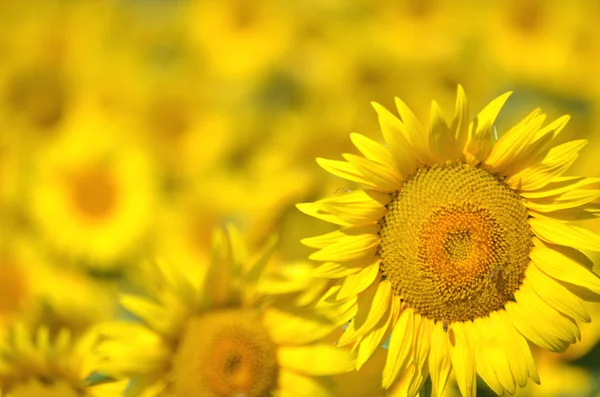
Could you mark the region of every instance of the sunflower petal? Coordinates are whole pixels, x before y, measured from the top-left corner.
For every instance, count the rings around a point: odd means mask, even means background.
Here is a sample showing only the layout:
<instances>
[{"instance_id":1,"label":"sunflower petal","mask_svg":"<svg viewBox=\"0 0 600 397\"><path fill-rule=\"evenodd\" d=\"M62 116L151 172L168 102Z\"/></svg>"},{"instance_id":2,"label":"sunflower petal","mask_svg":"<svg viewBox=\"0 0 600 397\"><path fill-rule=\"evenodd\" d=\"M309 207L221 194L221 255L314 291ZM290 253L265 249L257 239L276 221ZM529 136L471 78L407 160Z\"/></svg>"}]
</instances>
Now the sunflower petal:
<instances>
[{"instance_id":1,"label":"sunflower petal","mask_svg":"<svg viewBox=\"0 0 600 397\"><path fill-rule=\"evenodd\" d=\"M565 287L551 277L549 277L536 266L529 266L526 273L526 277L530 282L531 287L544 301L555 309L569 316L584 322L590 322L591 320L580 299L575 296Z\"/></svg>"},{"instance_id":2,"label":"sunflower petal","mask_svg":"<svg viewBox=\"0 0 600 397\"><path fill-rule=\"evenodd\" d=\"M463 396L475 396L476 390L476 374L475 359L473 354L472 345L469 334L470 328L470 323L456 322L452 324L452 328L448 331L450 343L450 353L452 364L456 377L456 381Z\"/></svg>"},{"instance_id":3,"label":"sunflower petal","mask_svg":"<svg viewBox=\"0 0 600 397\"><path fill-rule=\"evenodd\" d=\"M600 278L594 273L584 267L574 260L553 249L536 246L531 250L530 257L533 263L542 271L555 279L586 288L595 293L600 295Z\"/></svg>"},{"instance_id":4,"label":"sunflower petal","mask_svg":"<svg viewBox=\"0 0 600 397\"><path fill-rule=\"evenodd\" d=\"M396 164L391 153L386 147L375 141L364 136L364 135L356 133L350 133L350 139L357 148L367 159L380 164L390 169L396 169Z\"/></svg>"},{"instance_id":5,"label":"sunflower petal","mask_svg":"<svg viewBox=\"0 0 600 397\"><path fill-rule=\"evenodd\" d=\"M432 397L438 397L442 395L446 385L452 367L451 363L448 338L446 333L443 331L441 322L437 322L432 329L432 335L429 360L429 367L432 384Z\"/></svg>"},{"instance_id":6,"label":"sunflower petal","mask_svg":"<svg viewBox=\"0 0 600 397\"><path fill-rule=\"evenodd\" d=\"M540 163L535 164L512 176L506 182L515 189L524 190L537 190L542 188L569 169L579 156L579 151L587 144L587 140L576 140L555 147L551 149L546 157Z\"/></svg>"},{"instance_id":7,"label":"sunflower petal","mask_svg":"<svg viewBox=\"0 0 600 397\"><path fill-rule=\"evenodd\" d=\"M295 371L302 374L317 376L333 375L351 371L355 369L355 363L350 350L328 345L310 345L308 346L280 346L277 352L278 362L280 366L286 369Z\"/></svg>"},{"instance_id":8,"label":"sunflower petal","mask_svg":"<svg viewBox=\"0 0 600 397\"><path fill-rule=\"evenodd\" d=\"M481 162L488 158L493 146L492 135L495 121L499 113L510 96L513 92L508 92L491 101L485 108L480 111L475 120L469 127L470 135L467 151L475 158L477 162Z\"/></svg>"},{"instance_id":9,"label":"sunflower petal","mask_svg":"<svg viewBox=\"0 0 600 397\"><path fill-rule=\"evenodd\" d=\"M531 218L528 222L538 238L544 241L554 244L574 247L578 249L596 251L600 251L600 236L587 229L563 223L559 221L548 219L541 219Z\"/></svg>"},{"instance_id":10,"label":"sunflower petal","mask_svg":"<svg viewBox=\"0 0 600 397\"><path fill-rule=\"evenodd\" d=\"M383 373L383 388L389 388L400 372L406 369L411 359L411 352L413 348L412 344L415 324L414 323L414 313L413 309L405 309L400 315L397 322L393 326L393 330L391 334L386 362Z\"/></svg>"},{"instance_id":11,"label":"sunflower petal","mask_svg":"<svg viewBox=\"0 0 600 397\"><path fill-rule=\"evenodd\" d=\"M376 186L357 170L355 166L345 161L333 160L321 158L317 158L316 160L319 165L324 169L330 173L339 177L368 186L375 188Z\"/></svg>"},{"instance_id":12,"label":"sunflower petal","mask_svg":"<svg viewBox=\"0 0 600 397\"><path fill-rule=\"evenodd\" d=\"M413 172L417 164L417 160L409 140L409 132L403 123L390 112L378 103L372 102L372 105L377 112L382 133L392 155L396 168L402 178L405 178Z\"/></svg>"},{"instance_id":13,"label":"sunflower petal","mask_svg":"<svg viewBox=\"0 0 600 397\"><path fill-rule=\"evenodd\" d=\"M357 273L348 275L342 282L341 287L336 296L337 300L343 300L356 295L362 292L375 282L379 274L379 261L377 260L363 268Z\"/></svg>"},{"instance_id":14,"label":"sunflower petal","mask_svg":"<svg viewBox=\"0 0 600 397\"><path fill-rule=\"evenodd\" d=\"M369 182L369 186L374 186L375 190L383 192L393 192L399 190L402 185L403 178L395 169L391 169L383 165L353 154L346 153L342 156L359 171Z\"/></svg>"},{"instance_id":15,"label":"sunflower petal","mask_svg":"<svg viewBox=\"0 0 600 397\"><path fill-rule=\"evenodd\" d=\"M323 379L317 378L296 373L296 372L283 369L280 372L278 378L279 387L277 397L331 397L331 389L325 384Z\"/></svg>"},{"instance_id":16,"label":"sunflower petal","mask_svg":"<svg viewBox=\"0 0 600 397\"><path fill-rule=\"evenodd\" d=\"M506 304L505 308L510 319L520 333L535 344L539 346L555 352L563 352L569 347L569 340L575 340L574 336L569 335L569 331L564 329L565 325L557 312L552 313L548 306L542 303L535 293L524 285L515 293L515 298L517 302L510 302ZM535 322L531 321L535 318Z\"/></svg>"},{"instance_id":17,"label":"sunflower petal","mask_svg":"<svg viewBox=\"0 0 600 397\"><path fill-rule=\"evenodd\" d=\"M345 262L354 261L364 257L369 257L373 255L380 241L379 236L375 234L365 234L354 236L347 235L341 238L336 242L315 252L309 256L309 259L317 261L328 261Z\"/></svg>"},{"instance_id":18,"label":"sunflower petal","mask_svg":"<svg viewBox=\"0 0 600 397\"><path fill-rule=\"evenodd\" d=\"M406 139L412 146L418 159L423 163L429 165L433 165L432 157L429 149L428 134L426 134L423 126L416 116L404 102L397 97L395 97L395 103L403 125L403 133Z\"/></svg>"}]
</instances>

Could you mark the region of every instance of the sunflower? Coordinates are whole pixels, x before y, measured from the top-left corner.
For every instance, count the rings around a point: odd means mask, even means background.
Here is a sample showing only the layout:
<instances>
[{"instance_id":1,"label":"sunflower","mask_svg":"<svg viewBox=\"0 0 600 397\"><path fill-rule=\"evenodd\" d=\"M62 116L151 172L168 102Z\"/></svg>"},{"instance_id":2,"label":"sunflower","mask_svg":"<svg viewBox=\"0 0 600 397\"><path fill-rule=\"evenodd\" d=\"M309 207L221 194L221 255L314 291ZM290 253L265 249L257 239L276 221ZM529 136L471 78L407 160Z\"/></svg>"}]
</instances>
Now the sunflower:
<instances>
[{"instance_id":1,"label":"sunflower","mask_svg":"<svg viewBox=\"0 0 600 397\"><path fill-rule=\"evenodd\" d=\"M512 392L526 384L528 377L540 383L528 342L559 353L580 338L577 321L590 322L581 300L600 300L600 280L590 269L590 260L578 250L600 250L600 236L571 222L597 216L600 179L562 176L577 158L586 141L577 139L557 146L554 140L570 118L565 115L543 127L545 116L538 108L496 140L495 119L511 93L504 94L490 103L469 124L465 92L459 85L454 117L447 123L436 101L432 102L430 123L426 130L404 103L396 98L400 119L375 102L385 145L353 133L350 138L365 157L345 153L345 161L318 159L318 163L329 172L368 187L298 206L305 213L340 226L339 230L302 241L317 250L310 259L324 262L318 272L338 281L330 292L330 300L357 299L357 314L339 341L340 346L356 342L357 368L361 367L384 340L390 338L387 360L383 374L383 387L390 387L397 377L408 395L415 395L429 377L434 395L440 395L453 368L462 395L474 395L477 373L495 393Z\"/></svg>"},{"instance_id":2,"label":"sunflower","mask_svg":"<svg viewBox=\"0 0 600 397\"><path fill-rule=\"evenodd\" d=\"M228 236L217 234L213 259L204 277L198 277L198 272L182 266L169 266L161 262L147 266L141 275L147 283L148 296L125 295L121 302L141 323L118 322L107 324L102 332L106 338L98 348L98 372L117 379L130 377L132 381L128 396L135 396L147 393L163 396L240 396L255 397L271 395L271 391L279 391L282 396L329 396L326 378L317 377L351 370L355 366L348 350L339 349L332 345L312 343L334 331L330 321L316 312L282 306L270 297L258 293L259 285L270 276L263 269L267 263L267 254L248 255L237 232L230 228ZM328 315L335 315L331 309Z\"/></svg>"},{"instance_id":3,"label":"sunflower","mask_svg":"<svg viewBox=\"0 0 600 397\"><path fill-rule=\"evenodd\" d=\"M53 336L46 327L41 327L36 330L29 329L21 324L16 324L12 329L5 342L0 343L0 395L8 397L113 397L121 396L126 385L123 381L91 387L86 386L86 379L90 373L92 355L90 354L96 341L96 334L92 331L77 339L73 338L69 331L63 329Z\"/></svg>"},{"instance_id":4,"label":"sunflower","mask_svg":"<svg viewBox=\"0 0 600 397\"><path fill-rule=\"evenodd\" d=\"M67 328L75 335L79 335L95 323L108 320L113 317L117 309L116 295L107 284L91 278L80 270L65 267L63 263L54 263L42 245L25 234L13 231L0 245L0 318L0 336L16 321L30 326L37 326L42 324L52 332L56 332L61 328Z\"/></svg>"},{"instance_id":5,"label":"sunflower","mask_svg":"<svg viewBox=\"0 0 600 397\"><path fill-rule=\"evenodd\" d=\"M125 129L118 123L108 122L107 117L85 109L73 117L67 129L62 132L53 143L42 150L35 158L32 172L28 179L30 190L29 214L40 233L58 253L68 256L95 268L112 268L137 253L148 234L157 193L153 164L144 152L123 136L117 137L116 131Z\"/></svg>"}]
</instances>

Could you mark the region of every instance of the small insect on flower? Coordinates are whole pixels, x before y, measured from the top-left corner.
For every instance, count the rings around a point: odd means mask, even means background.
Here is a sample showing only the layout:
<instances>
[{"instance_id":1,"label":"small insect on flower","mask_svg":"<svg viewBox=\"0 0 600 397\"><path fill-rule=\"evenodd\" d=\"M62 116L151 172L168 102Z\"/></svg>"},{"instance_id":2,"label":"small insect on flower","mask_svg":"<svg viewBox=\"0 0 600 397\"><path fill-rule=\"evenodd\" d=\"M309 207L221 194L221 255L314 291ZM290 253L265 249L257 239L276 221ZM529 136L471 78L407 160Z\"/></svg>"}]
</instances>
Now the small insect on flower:
<instances>
[{"instance_id":1,"label":"small insect on flower","mask_svg":"<svg viewBox=\"0 0 600 397\"><path fill-rule=\"evenodd\" d=\"M446 332L447 332L449 327L449 323L448 319L444 319L443 321L442 328L443 326L443 331Z\"/></svg>"},{"instance_id":2,"label":"small insect on flower","mask_svg":"<svg viewBox=\"0 0 600 397\"><path fill-rule=\"evenodd\" d=\"M490 274L490 280L495 281L499 275L500 274L500 270L499 266L495 266L492 270Z\"/></svg>"}]
</instances>

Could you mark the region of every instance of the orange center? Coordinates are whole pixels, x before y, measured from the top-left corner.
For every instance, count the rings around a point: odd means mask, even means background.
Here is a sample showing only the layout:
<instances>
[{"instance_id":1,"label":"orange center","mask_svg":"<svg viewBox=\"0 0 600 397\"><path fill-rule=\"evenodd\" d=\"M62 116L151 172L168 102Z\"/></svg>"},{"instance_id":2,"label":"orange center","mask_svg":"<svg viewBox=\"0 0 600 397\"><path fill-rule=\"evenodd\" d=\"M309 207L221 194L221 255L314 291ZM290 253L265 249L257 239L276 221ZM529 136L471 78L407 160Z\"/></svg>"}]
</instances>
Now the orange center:
<instances>
[{"instance_id":1,"label":"orange center","mask_svg":"<svg viewBox=\"0 0 600 397\"><path fill-rule=\"evenodd\" d=\"M81 214L90 220L97 221L105 219L115 210L117 203L117 184L107 170L99 166L93 166L86 169L83 169L68 180L71 190L71 197L73 205Z\"/></svg>"},{"instance_id":2,"label":"orange center","mask_svg":"<svg viewBox=\"0 0 600 397\"><path fill-rule=\"evenodd\" d=\"M245 309L228 309L204 313L189 320L186 331L178 348L173 367L173 383L171 387L175 395L209 397L232 397L236 396L257 397L270 397L277 385L277 373L276 348L266 331L260 323L256 313Z\"/></svg>"}]
</instances>

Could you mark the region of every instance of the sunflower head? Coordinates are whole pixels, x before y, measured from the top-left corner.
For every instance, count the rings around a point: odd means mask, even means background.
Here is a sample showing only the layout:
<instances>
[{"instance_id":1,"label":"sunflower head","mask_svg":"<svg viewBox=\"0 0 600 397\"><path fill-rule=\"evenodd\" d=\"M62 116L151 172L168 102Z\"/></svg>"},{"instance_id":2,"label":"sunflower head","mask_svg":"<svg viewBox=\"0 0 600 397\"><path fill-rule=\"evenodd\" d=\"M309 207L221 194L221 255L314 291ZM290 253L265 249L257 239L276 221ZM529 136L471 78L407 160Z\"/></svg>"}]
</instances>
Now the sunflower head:
<instances>
[{"instance_id":1,"label":"sunflower head","mask_svg":"<svg viewBox=\"0 0 600 397\"><path fill-rule=\"evenodd\" d=\"M99 372L118 379L129 378L133 380L132 396L147 393L160 393L189 396L224 397L242 395L250 397L263 397L277 391L304 390L308 393L329 393L325 379L318 377L352 370L354 364L348 350L314 343L332 332L336 326L331 317L342 314L342 309L314 310L282 304L275 295L265 294L264 282L273 283L266 266L273 244L259 254L249 254L236 230L230 227L226 233L215 233L213 260L205 267L196 268L158 263L149 266L143 276L148 288L146 296L123 295L122 303L141 323L119 322L105 325L103 332L105 339L99 348ZM313 358L318 356L322 360L315 364Z\"/></svg>"},{"instance_id":2,"label":"sunflower head","mask_svg":"<svg viewBox=\"0 0 600 397\"><path fill-rule=\"evenodd\" d=\"M43 326L36 329L31 329L17 322L8 332L6 340L0 343L0 394L18 397L24 396L51 397L109 397L122 395L125 385L121 382L113 384L93 387L88 387L86 383L87 376L91 374L92 350L97 340L97 334L91 330L79 338L74 338L68 329L64 328L55 334L51 333L48 328Z\"/></svg>"},{"instance_id":3,"label":"sunflower head","mask_svg":"<svg viewBox=\"0 0 600 397\"><path fill-rule=\"evenodd\" d=\"M356 300L356 314L338 344L355 343L358 367L362 366L378 346L389 337L389 353L383 375L383 387L389 387L396 381L402 391L414 396L430 376L435 396L441 393L453 367L463 395L474 393L476 372L498 394L515 392L516 386L524 386L528 377L539 382L528 341L553 351L563 351L580 338L577 322L590 320L580 301L600 299L600 281L579 249L600 250L600 237L570 222L595 218L599 212L600 178L563 177L587 142L581 139L557 145L557 137L570 118L566 115L544 126L546 116L538 108L499 137L494 123L510 92L489 103L474 119L469 120L466 96L459 85L454 116L448 122L437 103L432 103L429 125L424 126L401 100L395 99L400 118L374 102L384 140L380 143L353 132L351 139L363 156L343 154L345 161L318 159L318 163L330 172L366 187L310 203L299 204L297 208L310 215L338 225L340 230L304 240L305 245L318 249L310 259L324 262L314 274L337 280L324 301Z\"/></svg>"}]
</instances>

